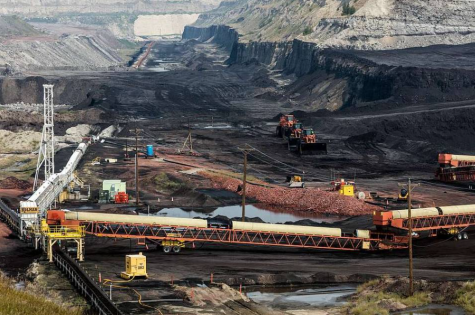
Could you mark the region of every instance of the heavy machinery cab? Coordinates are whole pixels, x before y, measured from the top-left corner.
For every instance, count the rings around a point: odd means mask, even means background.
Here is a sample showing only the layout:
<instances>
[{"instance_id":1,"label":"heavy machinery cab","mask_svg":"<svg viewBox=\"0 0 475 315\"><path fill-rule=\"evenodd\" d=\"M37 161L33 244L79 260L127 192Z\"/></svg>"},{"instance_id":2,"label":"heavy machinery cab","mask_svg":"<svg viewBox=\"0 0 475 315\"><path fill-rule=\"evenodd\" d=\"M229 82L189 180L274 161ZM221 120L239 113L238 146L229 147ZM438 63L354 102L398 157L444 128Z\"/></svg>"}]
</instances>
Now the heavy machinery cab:
<instances>
[{"instance_id":1,"label":"heavy machinery cab","mask_svg":"<svg viewBox=\"0 0 475 315\"><path fill-rule=\"evenodd\" d=\"M282 115L280 119L280 126L282 127L286 127L290 128L291 127L297 122L294 116L292 115Z\"/></svg>"},{"instance_id":2,"label":"heavy machinery cab","mask_svg":"<svg viewBox=\"0 0 475 315\"><path fill-rule=\"evenodd\" d=\"M284 137L289 134L290 130L294 125L297 121L294 116L295 115L282 115L280 118L279 124L276 129L276 135L280 137Z\"/></svg>"},{"instance_id":3,"label":"heavy machinery cab","mask_svg":"<svg viewBox=\"0 0 475 315\"><path fill-rule=\"evenodd\" d=\"M398 201L403 201L405 202L408 198L408 191L406 189L402 188L398 196Z\"/></svg>"},{"instance_id":4,"label":"heavy machinery cab","mask_svg":"<svg viewBox=\"0 0 475 315\"><path fill-rule=\"evenodd\" d=\"M289 129L289 132L288 137L291 138L300 138L302 132L303 126L303 124L301 123L295 123L292 128Z\"/></svg>"},{"instance_id":5,"label":"heavy machinery cab","mask_svg":"<svg viewBox=\"0 0 475 315\"><path fill-rule=\"evenodd\" d=\"M316 141L316 136L313 130L314 129L303 129L302 133L302 137L301 137L303 142L306 143L315 143Z\"/></svg>"}]
</instances>

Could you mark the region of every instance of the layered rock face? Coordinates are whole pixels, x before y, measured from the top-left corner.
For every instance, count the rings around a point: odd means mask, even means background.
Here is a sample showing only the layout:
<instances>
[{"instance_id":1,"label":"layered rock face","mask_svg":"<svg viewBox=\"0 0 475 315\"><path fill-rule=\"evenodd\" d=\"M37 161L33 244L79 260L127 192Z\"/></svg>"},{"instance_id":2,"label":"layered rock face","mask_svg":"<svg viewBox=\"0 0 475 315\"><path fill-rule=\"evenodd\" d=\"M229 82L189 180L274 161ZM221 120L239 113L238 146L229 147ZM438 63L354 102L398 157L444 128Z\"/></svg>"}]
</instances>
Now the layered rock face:
<instances>
[{"instance_id":1,"label":"layered rock face","mask_svg":"<svg viewBox=\"0 0 475 315\"><path fill-rule=\"evenodd\" d=\"M309 110L321 109L336 110L347 107L389 104L393 105L461 101L475 98L475 72L472 68L460 69L453 65L444 69L437 66L440 55L444 53L442 48L428 48L420 52L418 58L415 49L407 50L382 52L386 64L377 62L381 58L376 51L371 54L355 51L346 51L323 48L314 43L297 40L282 42L238 42L239 37L236 30L225 26L214 26L207 28L186 27L183 38L214 42L229 48L230 53L229 64L246 63L254 60L282 73L297 77L290 85L286 86L283 94L275 97L289 98L294 102L307 105ZM401 66L408 58L417 64L417 59L429 59L438 56L432 63L427 63L420 67L409 67ZM461 55L466 51L468 58L475 45L458 48ZM390 59L391 54L396 55L399 59ZM229 38L234 39L234 45L230 44ZM387 64L388 60L392 60L394 65Z\"/></svg>"},{"instance_id":2,"label":"layered rock face","mask_svg":"<svg viewBox=\"0 0 475 315\"><path fill-rule=\"evenodd\" d=\"M42 16L52 16L67 13L79 13L83 14L92 13L103 13L107 14L116 13L157 13L182 12L201 12L215 8L219 4L220 0L147 0L99 0L95 1L85 0L44 0L40 1L34 0L0 0L0 14L19 14L23 16L31 16L35 17Z\"/></svg>"},{"instance_id":3,"label":"layered rock face","mask_svg":"<svg viewBox=\"0 0 475 315\"><path fill-rule=\"evenodd\" d=\"M439 44L463 44L475 41L475 2L468 0L373 0L368 2L352 16L347 18L334 18L322 19L309 38L317 42L323 42L325 46L361 49L395 49L411 47L420 47Z\"/></svg>"},{"instance_id":4,"label":"layered rock face","mask_svg":"<svg viewBox=\"0 0 475 315\"><path fill-rule=\"evenodd\" d=\"M183 33L182 38L185 39L194 39L203 42L211 42L226 47L230 52L234 45L234 44L238 42L239 36L236 30L224 25L215 25L203 28L190 26L186 26Z\"/></svg>"},{"instance_id":5,"label":"layered rock face","mask_svg":"<svg viewBox=\"0 0 475 315\"><path fill-rule=\"evenodd\" d=\"M297 38L307 41L314 42L323 47L358 49L395 49L426 46L438 44L463 44L475 41L475 2L470 0L357 0L348 2L347 0L295 0L290 2L283 0L240 0L232 2L224 2L216 9L201 15L195 25L200 27L221 24L229 25L237 30L242 37L240 41L282 41ZM357 11L352 15L343 15L343 5L349 3Z\"/></svg>"},{"instance_id":6,"label":"layered rock face","mask_svg":"<svg viewBox=\"0 0 475 315\"><path fill-rule=\"evenodd\" d=\"M109 42L115 40L105 33L98 36L70 36L57 40L48 40L44 41L39 38L35 40L10 41L0 46L0 64L8 64L14 72L18 72L50 69L59 70L106 70L111 67L120 66L125 62L117 53L113 46Z\"/></svg>"},{"instance_id":7,"label":"layered rock face","mask_svg":"<svg viewBox=\"0 0 475 315\"><path fill-rule=\"evenodd\" d=\"M0 16L0 63L1 67L0 74L50 69L61 70L106 70L112 67L122 66L126 63L117 52L123 47L123 43L116 39L109 31L96 28L81 28L75 29L64 26L58 26L54 31L50 30L34 28L29 24L18 18L9 16ZM70 35L65 34L68 30Z\"/></svg>"}]
</instances>

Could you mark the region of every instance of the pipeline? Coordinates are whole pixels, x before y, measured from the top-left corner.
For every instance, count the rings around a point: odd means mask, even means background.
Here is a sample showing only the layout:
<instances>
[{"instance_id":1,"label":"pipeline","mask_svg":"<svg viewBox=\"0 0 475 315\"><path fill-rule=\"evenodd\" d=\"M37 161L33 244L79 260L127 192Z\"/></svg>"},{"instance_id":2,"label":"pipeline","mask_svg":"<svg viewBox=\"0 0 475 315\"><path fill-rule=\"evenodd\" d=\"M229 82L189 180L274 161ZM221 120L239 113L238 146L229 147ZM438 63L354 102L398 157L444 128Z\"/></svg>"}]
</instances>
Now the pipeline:
<instances>
[{"instance_id":1,"label":"pipeline","mask_svg":"<svg viewBox=\"0 0 475 315\"><path fill-rule=\"evenodd\" d=\"M152 41L153 42L150 42L145 53L142 57L140 57L136 64L133 66L135 69L139 69L145 60L146 60L150 53L152 49L156 42Z\"/></svg>"}]
</instances>

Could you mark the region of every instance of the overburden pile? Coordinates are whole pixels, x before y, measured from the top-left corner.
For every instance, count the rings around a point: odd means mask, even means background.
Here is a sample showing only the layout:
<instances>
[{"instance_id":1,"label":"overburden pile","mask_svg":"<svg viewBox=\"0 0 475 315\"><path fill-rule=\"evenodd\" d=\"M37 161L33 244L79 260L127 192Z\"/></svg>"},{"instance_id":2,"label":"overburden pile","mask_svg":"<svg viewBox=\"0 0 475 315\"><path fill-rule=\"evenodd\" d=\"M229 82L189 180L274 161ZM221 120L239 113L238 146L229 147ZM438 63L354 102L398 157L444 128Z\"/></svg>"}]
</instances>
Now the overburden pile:
<instances>
[{"instance_id":1,"label":"overburden pile","mask_svg":"<svg viewBox=\"0 0 475 315\"><path fill-rule=\"evenodd\" d=\"M247 184L246 187L246 196L266 205L277 206L281 207L286 210L301 212L331 214L345 216L354 216L370 214L375 210L380 210L375 206L367 204L362 201L351 197L339 195L337 192L328 192L313 188L300 189L281 187L277 186L267 187ZM211 180L213 188L226 190L240 193L242 181L238 179L212 175L208 173L200 173Z\"/></svg>"}]
</instances>

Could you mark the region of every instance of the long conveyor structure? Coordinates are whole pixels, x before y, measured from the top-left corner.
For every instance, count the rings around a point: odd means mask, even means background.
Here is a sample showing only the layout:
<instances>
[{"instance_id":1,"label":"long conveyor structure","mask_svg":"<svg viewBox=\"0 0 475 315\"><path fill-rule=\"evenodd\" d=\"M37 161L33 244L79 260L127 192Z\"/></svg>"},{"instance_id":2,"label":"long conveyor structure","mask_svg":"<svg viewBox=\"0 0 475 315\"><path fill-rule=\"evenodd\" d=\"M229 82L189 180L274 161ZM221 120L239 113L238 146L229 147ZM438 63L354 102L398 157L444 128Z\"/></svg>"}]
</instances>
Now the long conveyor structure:
<instances>
[{"instance_id":1,"label":"long conveyor structure","mask_svg":"<svg viewBox=\"0 0 475 315\"><path fill-rule=\"evenodd\" d=\"M136 239L140 245L149 241L160 244L165 247L168 245L183 246L184 243L207 242L233 244L304 248L311 249L328 249L352 251L361 250L379 250L401 248L407 247L407 237L400 237L390 233L376 233L359 229L356 235L342 233L339 228L324 228L277 224L246 223L231 221L231 226L221 227L215 227L208 225L206 220L195 219L152 217L147 216L76 212L48 211L48 224L63 225L84 226L86 234L101 237L106 237L118 239Z\"/></svg>"}]
</instances>

